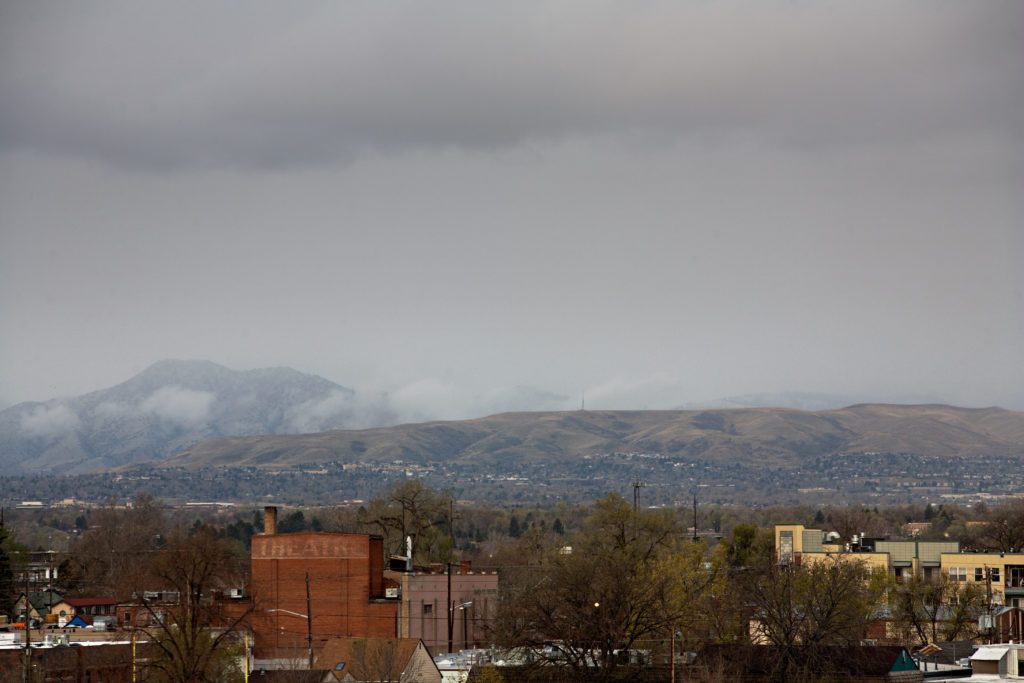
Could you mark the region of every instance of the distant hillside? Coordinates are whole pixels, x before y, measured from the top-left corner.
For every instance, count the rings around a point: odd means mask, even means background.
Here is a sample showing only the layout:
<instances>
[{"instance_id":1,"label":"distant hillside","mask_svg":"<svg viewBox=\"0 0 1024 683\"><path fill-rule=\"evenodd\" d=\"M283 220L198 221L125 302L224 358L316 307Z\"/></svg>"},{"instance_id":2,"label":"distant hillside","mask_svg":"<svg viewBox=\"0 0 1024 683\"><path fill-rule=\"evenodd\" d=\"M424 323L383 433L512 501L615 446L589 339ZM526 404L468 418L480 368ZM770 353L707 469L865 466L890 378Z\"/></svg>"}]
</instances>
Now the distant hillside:
<instances>
[{"instance_id":1,"label":"distant hillside","mask_svg":"<svg viewBox=\"0 0 1024 683\"><path fill-rule=\"evenodd\" d=\"M160 361L121 385L72 398L19 404L0 412L0 469L6 474L37 472L74 473L93 471L141 461L159 460L199 442L224 435L282 434L303 433L367 424L357 418L353 391L319 377L284 368L234 371L208 361Z\"/></svg>"},{"instance_id":2,"label":"distant hillside","mask_svg":"<svg viewBox=\"0 0 1024 683\"><path fill-rule=\"evenodd\" d=\"M164 462L168 466L194 468L217 466L250 466L272 468L309 463L354 462L459 463L537 463L579 459L591 454L638 452L728 462L753 462L790 467L816 457L845 453L902 453L926 456L975 456L1024 457L1024 413L995 408L969 409L938 405L895 405L869 404L816 412L772 408L690 411L587 411L501 414L480 419L301 435L213 439L196 444Z\"/></svg>"}]
</instances>

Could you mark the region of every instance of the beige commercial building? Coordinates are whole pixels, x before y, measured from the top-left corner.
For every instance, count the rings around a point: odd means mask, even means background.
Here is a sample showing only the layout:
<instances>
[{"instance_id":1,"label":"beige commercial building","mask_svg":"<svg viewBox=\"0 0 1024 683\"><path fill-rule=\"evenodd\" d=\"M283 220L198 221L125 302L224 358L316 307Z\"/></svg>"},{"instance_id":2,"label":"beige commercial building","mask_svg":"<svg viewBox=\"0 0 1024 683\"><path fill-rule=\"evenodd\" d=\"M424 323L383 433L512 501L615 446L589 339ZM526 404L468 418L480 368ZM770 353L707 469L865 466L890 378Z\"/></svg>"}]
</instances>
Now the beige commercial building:
<instances>
[{"instance_id":1,"label":"beige commercial building","mask_svg":"<svg viewBox=\"0 0 1024 683\"><path fill-rule=\"evenodd\" d=\"M952 581L984 585L994 605L1024 607L1024 553L985 553L961 552L960 543L955 541L893 540L866 539L854 537L851 542L841 541L836 535L820 529L807 528L802 525L776 525L775 530L775 545L778 561L782 564L816 562L835 557L860 561L871 567L883 570L898 583L911 575L920 575L931 579L945 573Z\"/></svg>"}]
</instances>

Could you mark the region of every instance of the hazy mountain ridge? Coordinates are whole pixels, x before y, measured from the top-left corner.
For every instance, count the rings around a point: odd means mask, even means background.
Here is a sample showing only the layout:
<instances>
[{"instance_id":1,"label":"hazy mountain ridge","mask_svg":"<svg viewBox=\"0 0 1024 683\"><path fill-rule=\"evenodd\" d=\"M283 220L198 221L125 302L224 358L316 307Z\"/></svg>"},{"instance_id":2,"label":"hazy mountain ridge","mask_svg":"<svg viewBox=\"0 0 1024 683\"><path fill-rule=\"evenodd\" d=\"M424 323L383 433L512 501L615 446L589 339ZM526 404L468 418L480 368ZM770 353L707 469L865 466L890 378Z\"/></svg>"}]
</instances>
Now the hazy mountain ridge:
<instances>
[{"instance_id":1,"label":"hazy mountain ridge","mask_svg":"<svg viewBox=\"0 0 1024 683\"><path fill-rule=\"evenodd\" d=\"M313 462L442 462L464 460L480 464L535 463L612 452L660 453L672 457L715 459L721 462L796 461L806 456L843 452L915 453L945 455L983 453L1020 455L1024 441L1024 414L998 409L965 409L939 405L866 404L828 410L792 409L810 403L836 408L838 399L822 394L776 394L734 398L725 401L763 400L780 408L726 407L662 411L562 410L569 399L530 387L502 387L480 394L476 407L484 417L455 421L432 421L430 415L443 414L442 407L410 399L417 391L366 396L320 377L283 367L237 371L206 361L161 361L117 386L76 397L20 404L0 412L0 470L5 474L90 472L143 462L158 462L180 453L167 464L191 467L247 465L274 467Z\"/></svg>"},{"instance_id":2,"label":"hazy mountain ridge","mask_svg":"<svg viewBox=\"0 0 1024 683\"><path fill-rule=\"evenodd\" d=\"M0 465L7 474L44 471L61 472L86 472L137 462L162 459L203 440L229 435L300 433L363 425L367 417L359 412L367 409L356 405L354 391L324 379L287 368L235 371L208 361L167 361L158 362L122 384L76 397L36 403L22 403L0 412ZM376 419L385 420L393 416L383 414Z\"/></svg>"},{"instance_id":3,"label":"hazy mountain ridge","mask_svg":"<svg viewBox=\"0 0 1024 683\"><path fill-rule=\"evenodd\" d=\"M929 456L978 456L1024 457L1024 413L994 408L970 409L939 405L862 404L840 409L813 412L778 408L758 408L700 411L586 411L502 414L472 420L428 423L365 430L324 432L319 434L218 439L202 442L165 461L166 466L193 468L212 466L278 467L324 462L385 462L399 460L409 463L473 461L511 464L561 458L581 459L592 454L633 452L722 462L739 461L795 465L812 458L847 453L906 453Z\"/></svg>"}]
</instances>

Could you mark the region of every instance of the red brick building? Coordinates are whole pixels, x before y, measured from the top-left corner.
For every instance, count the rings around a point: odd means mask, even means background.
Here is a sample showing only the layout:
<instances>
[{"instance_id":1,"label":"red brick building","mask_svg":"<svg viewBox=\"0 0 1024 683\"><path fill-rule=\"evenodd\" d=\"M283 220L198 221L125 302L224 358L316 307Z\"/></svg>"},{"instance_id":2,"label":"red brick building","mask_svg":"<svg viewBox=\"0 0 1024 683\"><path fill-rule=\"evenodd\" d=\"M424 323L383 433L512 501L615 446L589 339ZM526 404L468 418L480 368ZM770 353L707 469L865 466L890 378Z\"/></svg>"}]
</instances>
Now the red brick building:
<instances>
[{"instance_id":1,"label":"red brick building","mask_svg":"<svg viewBox=\"0 0 1024 683\"><path fill-rule=\"evenodd\" d=\"M251 570L251 594L255 608L252 621L254 636L254 660L291 659L305 661L311 644L316 653L332 637L392 638L396 636L398 599L385 597L383 538L368 535L307 532L276 535L277 508L266 508L265 534L252 537Z\"/></svg>"}]
</instances>

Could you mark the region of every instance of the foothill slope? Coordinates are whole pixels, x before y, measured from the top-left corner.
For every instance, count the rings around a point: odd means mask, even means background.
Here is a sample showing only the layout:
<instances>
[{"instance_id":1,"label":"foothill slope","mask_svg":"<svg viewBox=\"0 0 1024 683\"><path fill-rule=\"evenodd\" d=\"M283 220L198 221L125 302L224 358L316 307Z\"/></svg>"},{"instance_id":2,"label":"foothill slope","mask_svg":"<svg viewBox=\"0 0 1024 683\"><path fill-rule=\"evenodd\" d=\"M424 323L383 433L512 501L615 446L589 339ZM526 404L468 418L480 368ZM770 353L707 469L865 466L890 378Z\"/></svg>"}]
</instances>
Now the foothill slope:
<instances>
[{"instance_id":1,"label":"foothill slope","mask_svg":"<svg viewBox=\"0 0 1024 683\"><path fill-rule=\"evenodd\" d=\"M1024 413L994 408L970 409L939 405L902 405L862 404L841 409L814 412L777 408L759 408L695 411L592 411L507 413L471 420L414 424L363 430L339 430L310 434L217 438L201 442L162 462L167 467L194 469L218 466L272 468L324 462L359 463L376 462L506 464L513 462L535 464L612 453L641 453L725 463L757 461L764 465L792 467L816 458L847 453L878 453L911 454L930 457L962 456L1024 457Z\"/></svg>"}]
</instances>

